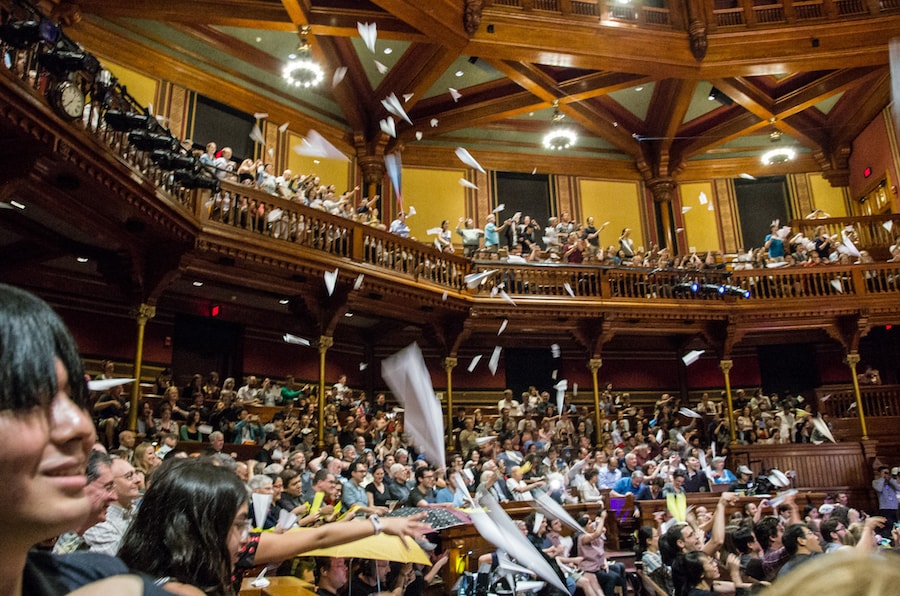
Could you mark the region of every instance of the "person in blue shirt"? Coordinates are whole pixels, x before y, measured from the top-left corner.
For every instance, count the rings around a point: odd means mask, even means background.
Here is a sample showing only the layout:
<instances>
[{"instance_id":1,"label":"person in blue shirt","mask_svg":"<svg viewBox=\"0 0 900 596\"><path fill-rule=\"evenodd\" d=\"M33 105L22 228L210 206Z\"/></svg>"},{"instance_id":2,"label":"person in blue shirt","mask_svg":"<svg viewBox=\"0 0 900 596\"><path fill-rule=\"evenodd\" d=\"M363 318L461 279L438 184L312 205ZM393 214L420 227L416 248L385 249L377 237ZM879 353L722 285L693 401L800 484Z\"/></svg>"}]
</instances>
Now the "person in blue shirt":
<instances>
[{"instance_id":1,"label":"person in blue shirt","mask_svg":"<svg viewBox=\"0 0 900 596\"><path fill-rule=\"evenodd\" d=\"M630 476L624 476L612 486L610 494L614 497L623 497L629 494L637 496L643 486L644 476L643 472L639 470L635 470Z\"/></svg>"},{"instance_id":2,"label":"person in blue shirt","mask_svg":"<svg viewBox=\"0 0 900 596\"><path fill-rule=\"evenodd\" d=\"M782 261L784 260L785 253L784 242L778 235L778 225L771 225L771 233L766 236L764 248L768 251L768 255L771 260Z\"/></svg>"}]
</instances>

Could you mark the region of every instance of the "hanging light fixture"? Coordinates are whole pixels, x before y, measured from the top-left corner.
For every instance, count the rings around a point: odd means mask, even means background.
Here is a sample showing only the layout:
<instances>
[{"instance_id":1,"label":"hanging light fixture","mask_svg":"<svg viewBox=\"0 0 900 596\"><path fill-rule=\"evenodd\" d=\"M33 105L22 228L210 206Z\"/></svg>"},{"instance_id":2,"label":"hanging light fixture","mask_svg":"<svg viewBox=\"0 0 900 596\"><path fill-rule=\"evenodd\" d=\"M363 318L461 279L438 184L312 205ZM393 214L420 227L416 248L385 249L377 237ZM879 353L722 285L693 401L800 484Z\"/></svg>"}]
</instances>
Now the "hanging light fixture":
<instances>
[{"instance_id":1,"label":"hanging light fixture","mask_svg":"<svg viewBox=\"0 0 900 596\"><path fill-rule=\"evenodd\" d=\"M306 88L317 86L324 78L324 72L321 66L313 60L311 53L311 47L307 40L310 30L308 26L303 26L300 30L301 42L296 53L296 57L286 64L283 71L283 78L290 86Z\"/></svg>"},{"instance_id":2,"label":"hanging light fixture","mask_svg":"<svg viewBox=\"0 0 900 596\"><path fill-rule=\"evenodd\" d=\"M760 161L765 165L775 165L784 163L792 160L796 155L796 150L786 147L771 150L763 154Z\"/></svg>"},{"instance_id":3,"label":"hanging light fixture","mask_svg":"<svg viewBox=\"0 0 900 596\"><path fill-rule=\"evenodd\" d=\"M551 121L550 129L543 138L543 146L548 149L553 150L562 150L567 149L577 142L577 134L573 128L564 125L562 121L566 116L559 111L559 103L557 99L552 105L554 112Z\"/></svg>"}]
</instances>

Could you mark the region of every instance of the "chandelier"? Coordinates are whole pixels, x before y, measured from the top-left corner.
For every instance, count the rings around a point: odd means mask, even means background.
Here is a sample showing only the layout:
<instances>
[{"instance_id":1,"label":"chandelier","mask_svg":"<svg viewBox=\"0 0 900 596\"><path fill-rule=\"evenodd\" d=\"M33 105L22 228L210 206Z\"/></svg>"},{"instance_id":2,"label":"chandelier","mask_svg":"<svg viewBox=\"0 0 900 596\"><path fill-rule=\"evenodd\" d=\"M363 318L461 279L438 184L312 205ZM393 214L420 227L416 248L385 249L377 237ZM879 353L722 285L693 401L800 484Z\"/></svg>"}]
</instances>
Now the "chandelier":
<instances>
[{"instance_id":1,"label":"chandelier","mask_svg":"<svg viewBox=\"0 0 900 596\"><path fill-rule=\"evenodd\" d=\"M308 88L316 86L324 79L324 72L321 66L312 59L311 52L311 47L307 40L307 36L309 33L309 27L303 26L300 31L301 37L301 42L296 53L296 57L286 64L283 71L282 76L289 86Z\"/></svg>"},{"instance_id":2,"label":"chandelier","mask_svg":"<svg viewBox=\"0 0 900 596\"><path fill-rule=\"evenodd\" d=\"M787 147L783 147L768 151L761 156L761 161L763 165L773 165L782 164L791 160L796 156L796 152L792 149Z\"/></svg>"},{"instance_id":3,"label":"chandelier","mask_svg":"<svg viewBox=\"0 0 900 596\"><path fill-rule=\"evenodd\" d=\"M543 138L543 145L546 149L555 150L566 150L577 142L577 134L573 128L564 125L562 121L566 116L559 112L559 100L553 102L554 111L551 120L550 128Z\"/></svg>"}]
</instances>

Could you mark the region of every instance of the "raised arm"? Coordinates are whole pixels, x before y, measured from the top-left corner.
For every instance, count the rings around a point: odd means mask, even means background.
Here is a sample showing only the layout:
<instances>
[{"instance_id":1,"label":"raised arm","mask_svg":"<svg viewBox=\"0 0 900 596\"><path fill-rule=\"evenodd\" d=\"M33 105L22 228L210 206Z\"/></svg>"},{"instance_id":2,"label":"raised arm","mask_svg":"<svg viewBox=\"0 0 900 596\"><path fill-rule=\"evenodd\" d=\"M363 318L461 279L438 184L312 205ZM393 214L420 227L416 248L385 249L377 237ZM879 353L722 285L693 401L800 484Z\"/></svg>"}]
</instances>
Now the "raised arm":
<instances>
[{"instance_id":1,"label":"raised arm","mask_svg":"<svg viewBox=\"0 0 900 596\"><path fill-rule=\"evenodd\" d=\"M376 524L370 520L354 520L346 522L329 524L310 529L299 529L280 534L265 532L261 534L254 562L258 564L266 564L284 560L314 549L325 548L350 542L376 534ZM407 536L417 540L431 530L431 526L420 521L426 514L420 514L407 518L394 517L380 519L381 531L387 534L401 537L405 545Z\"/></svg>"}]
</instances>

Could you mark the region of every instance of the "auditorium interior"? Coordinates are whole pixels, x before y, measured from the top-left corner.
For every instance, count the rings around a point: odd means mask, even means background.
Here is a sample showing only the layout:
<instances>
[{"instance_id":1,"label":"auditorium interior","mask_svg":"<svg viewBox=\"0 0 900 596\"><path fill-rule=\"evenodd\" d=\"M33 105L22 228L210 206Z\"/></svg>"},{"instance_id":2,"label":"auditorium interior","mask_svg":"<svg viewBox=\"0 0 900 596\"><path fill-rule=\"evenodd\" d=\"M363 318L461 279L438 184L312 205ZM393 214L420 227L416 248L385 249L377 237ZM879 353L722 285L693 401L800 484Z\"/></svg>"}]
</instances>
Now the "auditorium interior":
<instances>
[{"instance_id":1,"label":"auditorium interior","mask_svg":"<svg viewBox=\"0 0 900 596\"><path fill-rule=\"evenodd\" d=\"M108 358L149 385L167 367L182 386L195 374L293 376L323 389L345 374L351 387L373 394L386 389L379 362L414 341L420 345L448 423L454 408L494 408L504 389L550 388L566 378L573 403L601 416L595 404L607 383L649 407L665 392L693 405L704 391L724 403L738 390L800 395L830 419L836 444L735 445L733 464L798 470L799 485L818 494L842 489L871 506L871 464L900 465L900 264L889 252L900 234L898 111L891 92L900 86L899 0L659 0L245 0L139 1L2 0L0 91L0 246L0 281L35 291L63 315L90 366ZM518 211L543 228L551 217L602 223L600 247L615 246L627 227L637 247L683 259L695 254L712 266L697 268L648 268L508 259L509 247L466 259L457 233L452 253L434 246L434 228L470 217L480 229L493 212L501 223ZM405 210L411 238L206 173L197 159L209 143L232 147L235 163L248 159L319 178L356 203L375 196L385 226ZM762 246L774 220L812 239L820 226L837 238L848 231L871 259L809 267L751 267L744 256ZM234 207L251 205L249 220L226 216L222 196ZM859 383L866 366L880 371L881 385ZM323 72L304 71L293 62L305 57Z\"/></svg>"}]
</instances>

